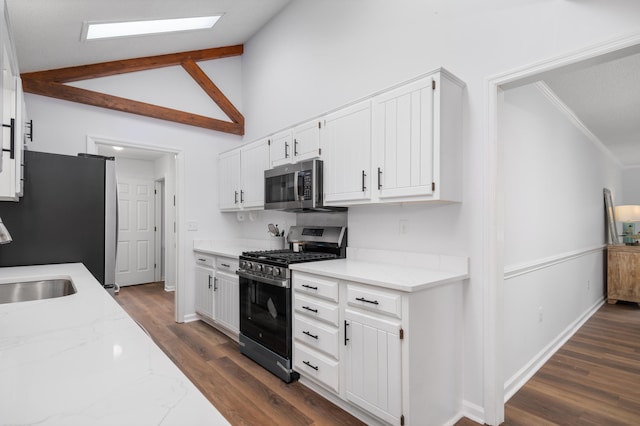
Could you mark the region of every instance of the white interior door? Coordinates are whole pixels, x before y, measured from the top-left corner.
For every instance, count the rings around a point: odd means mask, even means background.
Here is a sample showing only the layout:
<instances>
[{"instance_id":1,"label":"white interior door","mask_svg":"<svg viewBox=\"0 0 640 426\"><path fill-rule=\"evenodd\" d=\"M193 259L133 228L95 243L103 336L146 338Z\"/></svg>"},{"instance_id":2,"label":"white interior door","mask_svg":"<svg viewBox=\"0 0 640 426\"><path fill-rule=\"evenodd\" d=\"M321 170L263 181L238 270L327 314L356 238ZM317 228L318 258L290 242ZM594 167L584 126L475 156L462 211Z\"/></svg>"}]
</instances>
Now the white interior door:
<instances>
[{"instance_id":1,"label":"white interior door","mask_svg":"<svg viewBox=\"0 0 640 426\"><path fill-rule=\"evenodd\" d=\"M119 226L117 263L116 283L121 286L153 282L155 277L154 266L155 242L154 213L155 209L154 196L154 180L127 178L118 178Z\"/></svg>"}]
</instances>

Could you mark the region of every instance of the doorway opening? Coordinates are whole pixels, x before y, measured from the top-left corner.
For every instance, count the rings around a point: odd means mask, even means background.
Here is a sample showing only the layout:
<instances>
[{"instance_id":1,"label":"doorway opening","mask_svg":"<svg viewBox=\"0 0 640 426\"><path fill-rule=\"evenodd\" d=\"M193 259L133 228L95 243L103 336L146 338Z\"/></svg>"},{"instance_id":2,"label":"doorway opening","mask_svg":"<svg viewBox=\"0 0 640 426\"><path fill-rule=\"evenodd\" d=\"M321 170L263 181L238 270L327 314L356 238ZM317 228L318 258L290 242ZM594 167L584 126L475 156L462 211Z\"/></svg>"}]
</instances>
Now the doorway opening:
<instances>
[{"instance_id":1,"label":"doorway opening","mask_svg":"<svg viewBox=\"0 0 640 426\"><path fill-rule=\"evenodd\" d=\"M499 424L504 421L505 385L504 371L505 357L504 327L505 273L504 255L505 225L505 166L503 156L505 141L500 138L501 125L500 116L504 91L527 85L564 72L584 68L627 56L640 53L640 33L631 36L569 54L557 59L534 64L515 71L492 77L487 80L488 103L487 108L487 136L485 171L485 181L487 186L484 221L486 239L484 243L485 261L487 267L484 274L485 290L484 320L487 325L484 340L484 388L484 421L488 424Z\"/></svg>"},{"instance_id":2,"label":"doorway opening","mask_svg":"<svg viewBox=\"0 0 640 426\"><path fill-rule=\"evenodd\" d=\"M179 248L183 246L183 236L177 224L184 208L183 203L177 201L181 199L179 193L184 175L184 155L181 150L163 147L147 143L143 144L97 137L87 136L87 152L102 155L115 157L119 199L123 188L128 181L130 198L140 205L133 207L128 205L129 223L119 225L120 230L127 224L134 234L140 229L133 229L131 224L138 223L137 228L147 228L151 233L147 241L144 234L137 240L132 233L128 242L119 237L118 263L123 258L123 264L117 266L117 272L127 266L133 271L138 269L152 272L138 283L163 281L165 291L174 291L174 316L176 322L184 322L183 284L185 272ZM120 253L120 245L128 246L128 266ZM119 163L127 173L118 176ZM125 220L124 209L122 206L120 217ZM131 265L134 259L138 264Z\"/></svg>"}]
</instances>

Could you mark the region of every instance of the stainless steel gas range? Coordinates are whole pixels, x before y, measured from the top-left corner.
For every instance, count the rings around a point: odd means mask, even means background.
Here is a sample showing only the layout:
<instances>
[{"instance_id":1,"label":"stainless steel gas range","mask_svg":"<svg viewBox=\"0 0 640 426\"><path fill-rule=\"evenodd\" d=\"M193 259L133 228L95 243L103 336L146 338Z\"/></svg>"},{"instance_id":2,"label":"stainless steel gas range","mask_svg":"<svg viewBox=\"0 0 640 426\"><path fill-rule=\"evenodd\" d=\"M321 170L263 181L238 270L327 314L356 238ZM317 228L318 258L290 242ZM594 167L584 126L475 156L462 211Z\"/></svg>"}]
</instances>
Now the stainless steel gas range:
<instances>
[{"instance_id":1,"label":"stainless steel gas range","mask_svg":"<svg viewBox=\"0 0 640 426\"><path fill-rule=\"evenodd\" d=\"M240 278L240 351L283 380L288 383L298 378L298 374L292 369L292 299L290 265L295 263L319 261L346 257L346 227L336 226L291 226L288 237L289 249L281 250L244 252L240 257L238 274Z\"/></svg>"}]
</instances>

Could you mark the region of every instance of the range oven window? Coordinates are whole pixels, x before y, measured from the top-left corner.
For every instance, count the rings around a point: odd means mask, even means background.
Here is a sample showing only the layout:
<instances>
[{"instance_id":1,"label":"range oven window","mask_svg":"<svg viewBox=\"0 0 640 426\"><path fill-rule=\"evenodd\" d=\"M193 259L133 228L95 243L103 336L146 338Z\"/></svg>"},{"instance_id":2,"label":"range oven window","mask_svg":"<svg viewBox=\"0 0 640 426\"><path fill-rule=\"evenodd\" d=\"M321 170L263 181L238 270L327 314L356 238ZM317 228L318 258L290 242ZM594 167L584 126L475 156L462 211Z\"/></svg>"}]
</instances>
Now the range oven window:
<instances>
[{"instance_id":1,"label":"range oven window","mask_svg":"<svg viewBox=\"0 0 640 426\"><path fill-rule=\"evenodd\" d=\"M291 314L290 310L291 302L291 292L290 288L279 287L261 282L255 279L240 277L240 328L243 334L283 357L291 358Z\"/></svg>"}]
</instances>

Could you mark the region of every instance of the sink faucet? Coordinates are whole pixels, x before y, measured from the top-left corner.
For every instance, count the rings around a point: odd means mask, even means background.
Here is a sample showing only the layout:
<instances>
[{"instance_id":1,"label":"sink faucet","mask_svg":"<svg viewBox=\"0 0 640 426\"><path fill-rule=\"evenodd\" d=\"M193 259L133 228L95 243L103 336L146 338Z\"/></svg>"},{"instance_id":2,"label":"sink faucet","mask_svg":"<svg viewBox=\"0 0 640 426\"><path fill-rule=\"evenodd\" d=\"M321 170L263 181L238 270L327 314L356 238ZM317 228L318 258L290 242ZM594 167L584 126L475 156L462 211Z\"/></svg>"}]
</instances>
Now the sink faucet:
<instances>
[{"instance_id":1,"label":"sink faucet","mask_svg":"<svg viewBox=\"0 0 640 426\"><path fill-rule=\"evenodd\" d=\"M0 244L4 244L12 242L12 238L9 232L6 227L2 221L1 217L0 220Z\"/></svg>"}]
</instances>

